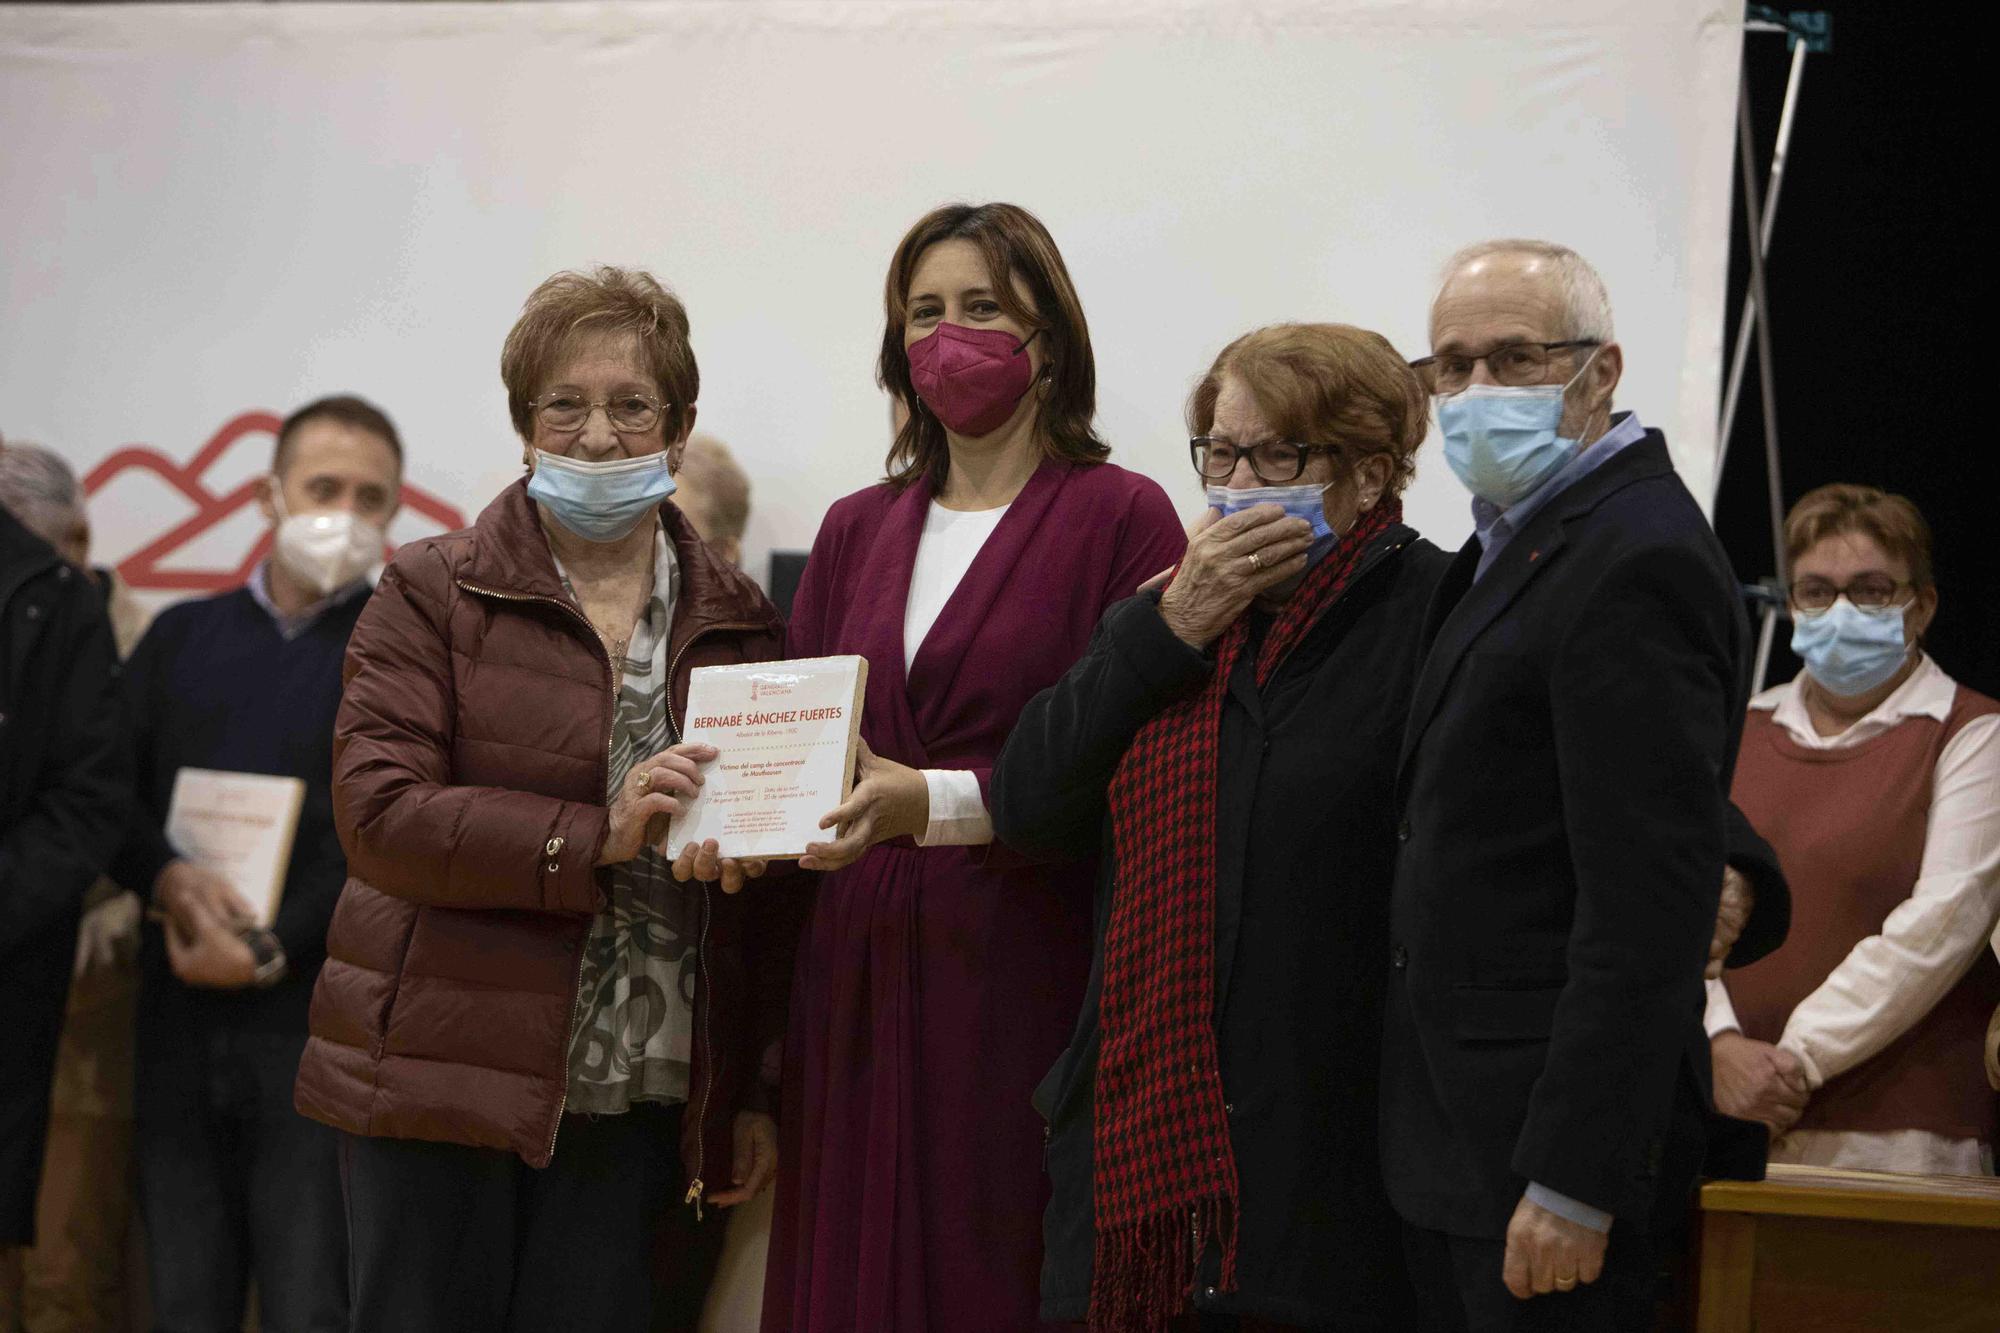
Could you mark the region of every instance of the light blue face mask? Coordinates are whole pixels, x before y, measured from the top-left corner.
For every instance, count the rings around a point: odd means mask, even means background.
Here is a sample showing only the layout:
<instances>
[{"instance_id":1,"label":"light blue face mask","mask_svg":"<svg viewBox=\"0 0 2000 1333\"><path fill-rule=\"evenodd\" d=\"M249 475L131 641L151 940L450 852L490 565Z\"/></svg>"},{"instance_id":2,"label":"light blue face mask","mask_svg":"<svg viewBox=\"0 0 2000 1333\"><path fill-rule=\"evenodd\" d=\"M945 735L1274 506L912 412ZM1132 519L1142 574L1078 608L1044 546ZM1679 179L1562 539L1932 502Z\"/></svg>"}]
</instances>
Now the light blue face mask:
<instances>
[{"instance_id":1,"label":"light blue face mask","mask_svg":"<svg viewBox=\"0 0 2000 1333\"><path fill-rule=\"evenodd\" d=\"M536 449L536 464L527 486L528 495L542 505L560 524L579 536L594 542L614 542L628 535L677 488L669 469L667 452L601 462L584 462Z\"/></svg>"},{"instance_id":2,"label":"light blue face mask","mask_svg":"<svg viewBox=\"0 0 2000 1333\"><path fill-rule=\"evenodd\" d=\"M1865 694L1891 679L1909 656L1904 634L1904 605L1869 610L1856 607L1842 594L1826 611L1810 616L1795 614L1791 645L1815 680L1833 694L1850 697Z\"/></svg>"},{"instance_id":3,"label":"light blue face mask","mask_svg":"<svg viewBox=\"0 0 2000 1333\"><path fill-rule=\"evenodd\" d=\"M1447 464L1472 494L1504 510L1527 496L1577 452L1580 441L1558 436L1567 391L1595 356L1594 351L1567 384L1514 387L1476 384L1437 400L1437 413Z\"/></svg>"},{"instance_id":4,"label":"light blue face mask","mask_svg":"<svg viewBox=\"0 0 2000 1333\"><path fill-rule=\"evenodd\" d=\"M1208 507L1219 509L1223 518L1260 504L1278 504L1289 516L1306 520L1312 527L1312 543L1307 552L1307 568L1311 567L1337 544L1338 538L1325 517L1323 494L1333 483L1321 484L1270 485L1239 489L1233 489L1211 484L1205 491Z\"/></svg>"}]
</instances>

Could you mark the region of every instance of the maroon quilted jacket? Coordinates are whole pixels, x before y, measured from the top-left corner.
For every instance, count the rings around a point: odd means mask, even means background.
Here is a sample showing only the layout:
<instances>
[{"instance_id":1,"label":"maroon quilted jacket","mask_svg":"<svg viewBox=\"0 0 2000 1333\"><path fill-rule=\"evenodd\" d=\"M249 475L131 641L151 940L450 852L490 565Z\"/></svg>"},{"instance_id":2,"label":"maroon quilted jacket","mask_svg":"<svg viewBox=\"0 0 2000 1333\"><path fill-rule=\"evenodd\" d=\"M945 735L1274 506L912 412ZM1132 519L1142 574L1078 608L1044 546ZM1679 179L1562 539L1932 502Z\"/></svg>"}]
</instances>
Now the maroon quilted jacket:
<instances>
[{"instance_id":1,"label":"maroon quilted jacket","mask_svg":"<svg viewBox=\"0 0 2000 1333\"><path fill-rule=\"evenodd\" d=\"M442 1141L511 1150L536 1167L551 1161L567 1091L567 1046L588 922L605 900L595 862L607 833L606 784L612 713L609 660L598 636L565 593L523 482L501 493L469 530L403 546L351 635L334 747L334 809L350 873L332 921L295 1096L300 1112L354 1134ZM705 884L698 960L690 1102L682 1143L691 1181L727 1182L733 1112L758 1102L759 1063L782 1033L806 876L760 880L733 897ZM671 503L659 510L682 570L668 647L675 737L693 667L777 658L783 639L778 613L746 577L713 557Z\"/></svg>"}]
</instances>

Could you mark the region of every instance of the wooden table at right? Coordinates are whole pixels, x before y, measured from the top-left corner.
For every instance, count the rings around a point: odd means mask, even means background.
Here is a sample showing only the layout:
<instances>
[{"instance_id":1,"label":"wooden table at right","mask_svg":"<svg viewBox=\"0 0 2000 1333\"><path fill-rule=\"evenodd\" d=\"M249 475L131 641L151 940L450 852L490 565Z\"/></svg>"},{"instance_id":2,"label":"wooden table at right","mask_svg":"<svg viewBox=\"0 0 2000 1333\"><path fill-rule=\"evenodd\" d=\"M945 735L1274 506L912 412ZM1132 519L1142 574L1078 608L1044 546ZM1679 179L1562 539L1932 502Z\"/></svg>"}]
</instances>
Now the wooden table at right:
<instances>
[{"instance_id":1,"label":"wooden table at right","mask_svg":"<svg viewBox=\"0 0 2000 1333\"><path fill-rule=\"evenodd\" d=\"M1763 1182L1716 1181L1702 1187L1698 1333L1844 1333L1880 1330L1891 1333L2000 1333L2000 1180L1992 1177L1919 1176L1773 1164Z\"/></svg>"}]
</instances>

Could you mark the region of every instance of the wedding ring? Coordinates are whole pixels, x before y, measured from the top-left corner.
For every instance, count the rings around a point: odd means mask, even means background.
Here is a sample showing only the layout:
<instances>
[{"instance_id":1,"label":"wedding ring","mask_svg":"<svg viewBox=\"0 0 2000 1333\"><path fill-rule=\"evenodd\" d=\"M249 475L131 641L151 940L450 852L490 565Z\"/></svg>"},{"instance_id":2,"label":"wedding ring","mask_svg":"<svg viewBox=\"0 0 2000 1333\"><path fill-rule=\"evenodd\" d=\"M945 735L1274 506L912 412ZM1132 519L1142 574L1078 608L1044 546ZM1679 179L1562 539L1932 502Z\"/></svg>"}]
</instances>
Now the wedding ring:
<instances>
[{"instance_id":1,"label":"wedding ring","mask_svg":"<svg viewBox=\"0 0 2000 1333\"><path fill-rule=\"evenodd\" d=\"M1577 1285L1578 1279L1573 1277L1568 1279L1556 1278L1554 1284L1558 1291L1568 1291L1574 1289Z\"/></svg>"},{"instance_id":2,"label":"wedding ring","mask_svg":"<svg viewBox=\"0 0 2000 1333\"><path fill-rule=\"evenodd\" d=\"M637 786L640 792L645 793L650 791L651 787L653 774L651 769L643 769L636 774Z\"/></svg>"},{"instance_id":3,"label":"wedding ring","mask_svg":"<svg viewBox=\"0 0 2000 1333\"><path fill-rule=\"evenodd\" d=\"M1260 553L1252 552L1245 557L1251 562L1254 571L1261 572L1262 564Z\"/></svg>"}]
</instances>

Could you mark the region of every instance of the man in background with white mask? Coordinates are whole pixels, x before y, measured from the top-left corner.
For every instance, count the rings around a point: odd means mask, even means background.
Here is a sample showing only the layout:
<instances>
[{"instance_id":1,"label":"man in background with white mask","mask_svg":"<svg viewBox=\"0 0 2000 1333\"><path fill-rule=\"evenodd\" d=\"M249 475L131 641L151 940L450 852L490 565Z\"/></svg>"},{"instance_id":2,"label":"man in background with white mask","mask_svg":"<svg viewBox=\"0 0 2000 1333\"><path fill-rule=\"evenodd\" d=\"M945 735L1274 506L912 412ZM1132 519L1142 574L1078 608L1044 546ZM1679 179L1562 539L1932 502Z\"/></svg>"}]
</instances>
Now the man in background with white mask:
<instances>
[{"instance_id":1,"label":"man in background with white mask","mask_svg":"<svg viewBox=\"0 0 2000 1333\"><path fill-rule=\"evenodd\" d=\"M125 701L137 759L137 810L111 874L149 901L136 1056L136 1155L156 1327L167 1330L238 1328L253 1279L262 1327L272 1333L347 1329L346 1242L334 1133L294 1111L292 1089L307 1034L308 1007L347 864L333 826L330 793L332 729L349 635L370 595L369 571L384 559L385 529L398 508L403 452L394 426L380 410L358 398L340 395L311 402L283 422L260 505L274 527L271 552L241 589L171 607L160 615L127 664ZM177 855L165 833L176 777L185 768L298 778L306 786L274 917L262 922L226 879Z\"/></svg>"},{"instance_id":2,"label":"man in background with white mask","mask_svg":"<svg viewBox=\"0 0 2000 1333\"><path fill-rule=\"evenodd\" d=\"M1477 532L1444 575L1426 616L1424 653L1402 750L1383 1086L1382 1156L1428 1330L1647 1329L1707 1145L1710 1070L1699 1010L1724 869L1729 781L1745 707L1745 622L1728 562L1696 503L1675 475L1661 434L1611 406L1623 365L1602 280L1578 254L1547 242L1497 241L1469 248L1451 261L1430 315L1433 354L1415 363L1433 394L1447 462L1472 493Z\"/></svg>"}]
</instances>

